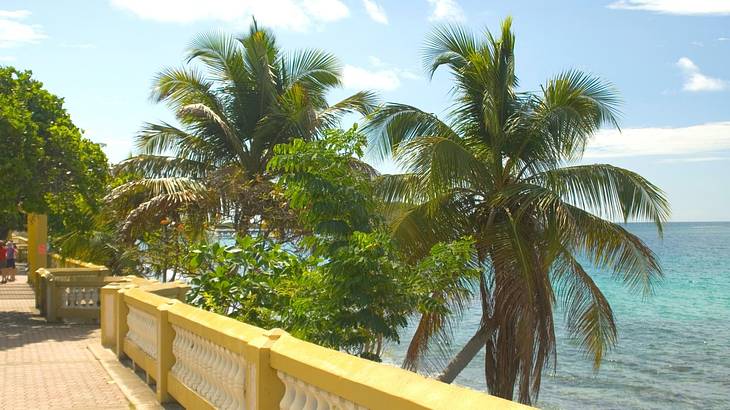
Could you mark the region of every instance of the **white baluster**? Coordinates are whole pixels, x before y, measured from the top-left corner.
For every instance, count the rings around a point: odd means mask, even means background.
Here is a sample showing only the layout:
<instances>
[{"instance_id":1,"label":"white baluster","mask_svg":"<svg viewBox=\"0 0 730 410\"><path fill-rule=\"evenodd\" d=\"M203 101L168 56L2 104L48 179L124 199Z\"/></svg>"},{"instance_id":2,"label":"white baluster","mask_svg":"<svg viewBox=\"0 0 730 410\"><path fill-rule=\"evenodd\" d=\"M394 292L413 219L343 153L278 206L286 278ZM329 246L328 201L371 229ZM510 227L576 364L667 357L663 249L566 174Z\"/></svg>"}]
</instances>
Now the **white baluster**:
<instances>
[{"instance_id":1,"label":"white baluster","mask_svg":"<svg viewBox=\"0 0 730 410\"><path fill-rule=\"evenodd\" d=\"M285 386L285 393L280 403L280 410L365 410L365 408L334 394L327 392L283 372L279 371L277 374L279 378Z\"/></svg>"},{"instance_id":2,"label":"white baluster","mask_svg":"<svg viewBox=\"0 0 730 410\"><path fill-rule=\"evenodd\" d=\"M308 388L310 387L303 383L301 384L306 393L306 399L303 408L305 410L316 410L318 404L317 395L315 390Z\"/></svg>"},{"instance_id":3,"label":"white baluster","mask_svg":"<svg viewBox=\"0 0 730 410\"><path fill-rule=\"evenodd\" d=\"M330 399L331 395L330 394L320 390L314 391L314 396L316 399L317 404L314 410L331 410Z\"/></svg>"},{"instance_id":4,"label":"white baluster","mask_svg":"<svg viewBox=\"0 0 730 410\"><path fill-rule=\"evenodd\" d=\"M296 397L296 392L292 384L292 379L284 373L278 370L277 375L285 386L285 393L280 403L280 410L287 410L291 408L293 404Z\"/></svg>"},{"instance_id":5,"label":"white baluster","mask_svg":"<svg viewBox=\"0 0 730 410\"><path fill-rule=\"evenodd\" d=\"M128 329L127 338L143 351L153 358L157 359L157 333L156 322L153 316L136 308L130 306L127 318Z\"/></svg>"},{"instance_id":6,"label":"white baluster","mask_svg":"<svg viewBox=\"0 0 730 410\"><path fill-rule=\"evenodd\" d=\"M226 409L231 408L235 408L234 386L232 382L232 376L235 376L231 372L235 364L233 355L225 349L221 348L222 363L221 374L222 389L224 397L222 407Z\"/></svg>"},{"instance_id":7,"label":"white baluster","mask_svg":"<svg viewBox=\"0 0 730 410\"><path fill-rule=\"evenodd\" d=\"M242 357L200 336L178 326L172 325L175 332L172 349L175 357L175 364L172 369L172 373L183 384L218 408L235 409L245 408L246 401L245 386L245 380L246 364Z\"/></svg>"},{"instance_id":8,"label":"white baluster","mask_svg":"<svg viewBox=\"0 0 730 410\"><path fill-rule=\"evenodd\" d=\"M210 394L211 400L219 407L221 407L221 403L223 398L221 393L220 384L219 386L220 371L219 367L220 363L220 358L218 354L218 347L214 345L210 346L211 356L211 364L212 370L209 376L211 381L212 387Z\"/></svg>"},{"instance_id":9,"label":"white baluster","mask_svg":"<svg viewBox=\"0 0 730 410\"><path fill-rule=\"evenodd\" d=\"M246 405L246 377L247 365L243 359L236 357L234 370L234 375L232 379L232 383L234 387L234 395L237 408L244 408ZM252 366L251 371L255 370Z\"/></svg>"},{"instance_id":10,"label":"white baluster","mask_svg":"<svg viewBox=\"0 0 730 410\"><path fill-rule=\"evenodd\" d=\"M82 301L80 307L87 308L91 307L90 306L90 289L88 288L81 288Z\"/></svg>"},{"instance_id":11,"label":"white baluster","mask_svg":"<svg viewBox=\"0 0 730 410\"><path fill-rule=\"evenodd\" d=\"M299 410L303 408L306 402L306 392L304 391L302 383L298 380L294 378L292 385L295 390L295 399L293 403L291 408Z\"/></svg>"}]
</instances>

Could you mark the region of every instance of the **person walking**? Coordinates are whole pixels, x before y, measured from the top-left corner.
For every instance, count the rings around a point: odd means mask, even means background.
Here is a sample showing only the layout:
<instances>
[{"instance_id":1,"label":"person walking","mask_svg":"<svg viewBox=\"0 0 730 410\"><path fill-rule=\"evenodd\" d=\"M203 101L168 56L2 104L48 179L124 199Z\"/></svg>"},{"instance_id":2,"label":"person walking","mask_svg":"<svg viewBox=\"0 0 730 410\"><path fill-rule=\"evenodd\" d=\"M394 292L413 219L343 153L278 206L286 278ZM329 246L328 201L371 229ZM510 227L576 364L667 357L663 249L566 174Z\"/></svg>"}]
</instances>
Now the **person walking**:
<instances>
[{"instance_id":1,"label":"person walking","mask_svg":"<svg viewBox=\"0 0 730 410\"><path fill-rule=\"evenodd\" d=\"M6 258L6 266L8 270L9 281L15 281L16 266L15 265L15 256L17 252L17 248L12 241L8 241L5 248Z\"/></svg>"},{"instance_id":2,"label":"person walking","mask_svg":"<svg viewBox=\"0 0 730 410\"><path fill-rule=\"evenodd\" d=\"M6 252L5 245L3 241L0 241L0 271L2 278L0 281L1 284L7 283L7 274L8 270L6 266Z\"/></svg>"}]
</instances>

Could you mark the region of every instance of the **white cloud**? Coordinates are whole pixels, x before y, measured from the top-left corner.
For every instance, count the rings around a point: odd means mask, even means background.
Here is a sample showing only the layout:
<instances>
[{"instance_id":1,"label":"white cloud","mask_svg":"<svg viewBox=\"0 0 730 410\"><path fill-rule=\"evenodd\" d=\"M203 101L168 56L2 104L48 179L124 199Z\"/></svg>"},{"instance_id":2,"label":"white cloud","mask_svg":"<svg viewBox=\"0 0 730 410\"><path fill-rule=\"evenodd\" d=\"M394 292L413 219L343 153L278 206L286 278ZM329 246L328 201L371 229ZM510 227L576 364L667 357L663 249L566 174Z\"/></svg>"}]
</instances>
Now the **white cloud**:
<instances>
[{"instance_id":1,"label":"white cloud","mask_svg":"<svg viewBox=\"0 0 730 410\"><path fill-rule=\"evenodd\" d=\"M87 49L92 49L96 48L96 44L86 43L72 44L66 43L62 43L61 46L63 48Z\"/></svg>"},{"instance_id":2,"label":"white cloud","mask_svg":"<svg viewBox=\"0 0 730 410\"><path fill-rule=\"evenodd\" d=\"M13 62L17 60L18 59L14 56L0 56L0 62Z\"/></svg>"},{"instance_id":3,"label":"white cloud","mask_svg":"<svg viewBox=\"0 0 730 410\"><path fill-rule=\"evenodd\" d=\"M30 16L30 12L26 10L17 10L13 11L5 10L0 10L0 48L6 48L15 47L27 44L34 44L47 37L46 36L39 25L33 24L27 24L21 21Z\"/></svg>"},{"instance_id":4,"label":"white cloud","mask_svg":"<svg viewBox=\"0 0 730 410\"><path fill-rule=\"evenodd\" d=\"M387 65L386 63L385 63L379 58L375 56L369 56L368 59L371 65L375 67L383 67Z\"/></svg>"},{"instance_id":5,"label":"white cloud","mask_svg":"<svg viewBox=\"0 0 730 410\"><path fill-rule=\"evenodd\" d=\"M396 72L390 69L372 70L367 69L350 65L345 65L343 72L343 84L346 88L357 89L374 89L386 91L391 91L397 89L401 84L400 80Z\"/></svg>"},{"instance_id":6,"label":"white cloud","mask_svg":"<svg viewBox=\"0 0 730 410\"><path fill-rule=\"evenodd\" d=\"M684 15L730 15L730 0L620 0L609 4L608 8L631 10L641 10L667 14Z\"/></svg>"},{"instance_id":7,"label":"white cloud","mask_svg":"<svg viewBox=\"0 0 730 410\"><path fill-rule=\"evenodd\" d=\"M458 22L467 20L463 10L456 0L427 0L432 8L432 12L429 17L429 21L453 21Z\"/></svg>"},{"instance_id":8,"label":"white cloud","mask_svg":"<svg viewBox=\"0 0 730 410\"><path fill-rule=\"evenodd\" d=\"M423 79L423 77L409 70L405 69L397 69L398 73L402 78L412 80L419 80Z\"/></svg>"},{"instance_id":9,"label":"white cloud","mask_svg":"<svg viewBox=\"0 0 730 410\"><path fill-rule=\"evenodd\" d=\"M401 80L420 80L424 78L407 69L396 67L383 61L379 58L375 56L369 56L368 59L371 67L365 68L350 65L346 65L343 70L343 84L346 88L357 89L374 89L386 91L391 91L397 89L401 84Z\"/></svg>"},{"instance_id":10,"label":"white cloud","mask_svg":"<svg viewBox=\"0 0 730 410\"><path fill-rule=\"evenodd\" d=\"M726 37L720 37L716 40L721 41L730 41L730 38Z\"/></svg>"},{"instance_id":11,"label":"white cloud","mask_svg":"<svg viewBox=\"0 0 730 410\"><path fill-rule=\"evenodd\" d=\"M269 0L265 1L247 0L206 0L204 7L199 0L111 0L111 4L118 8L130 11L137 16L144 19L163 22L188 23L199 21L218 21L230 23L244 21L254 16L262 25L299 31L304 31L317 24L340 20L349 16L349 8L340 0Z\"/></svg>"},{"instance_id":12,"label":"white cloud","mask_svg":"<svg viewBox=\"0 0 730 410\"><path fill-rule=\"evenodd\" d=\"M685 77L685 82L682 88L686 91L696 92L703 91L721 91L728 88L728 82L724 80L710 77L703 74L695 63L686 57L682 57L676 63Z\"/></svg>"},{"instance_id":13,"label":"white cloud","mask_svg":"<svg viewBox=\"0 0 730 410\"><path fill-rule=\"evenodd\" d=\"M709 157L700 157L678 158L671 158L660 160L659 163L687 163L706 162L727 161L730 157L707 156Z\"/></svg>"},{"instance_id":14,"label":"white cloud","mask_svg":"<svg viewBox=\"0 0 730 410\"><path fill-rule=\"evenodd\" d=\"M341 0L302 0L301 2L305 10L309 16L316 20L324 22L330 22L343 19L349 16L349 9ZM270 4L273 1L263 1L262 3ZM297 3L293 1L287 1L284 3Z\"/></svg>"},{"instance_id":15,"label":"white cloud","mask_svg":"<svg viewBox=\"0 0 730 410\"><path fill-rule=\"evenodd\" d=\"M388 18L383 7L381 6L373 0L362 0L367 13L371 19L379 23L384 24L388 24Z\"/></svg>"},{"instance_id":16,"label":"white cloud","mask_svg":"<svg viewBox=\"0 0 730 410\"><path fill-rule=\"evenodd\" d=\"M661 128L657 127L624 129L621 133L617 130L601 130L590 143L585 154L585 158L593 159L600 158L641 156L688 156L726 151L730 151L730 121L675 128ZM717 157L704 155L703 158Z\"/></svg>"},{"instance_id":17,"label":"white cloud","mask_svg":"<svg viewBox=\"0 0 730 410\"><path fill-rule=\"evenodd\" d=\"M23 19L28 17L32 13L28 10L17 10L13 11L5 10L0 10L0 18L16 19Z\"/></svg>"}]
</instances>

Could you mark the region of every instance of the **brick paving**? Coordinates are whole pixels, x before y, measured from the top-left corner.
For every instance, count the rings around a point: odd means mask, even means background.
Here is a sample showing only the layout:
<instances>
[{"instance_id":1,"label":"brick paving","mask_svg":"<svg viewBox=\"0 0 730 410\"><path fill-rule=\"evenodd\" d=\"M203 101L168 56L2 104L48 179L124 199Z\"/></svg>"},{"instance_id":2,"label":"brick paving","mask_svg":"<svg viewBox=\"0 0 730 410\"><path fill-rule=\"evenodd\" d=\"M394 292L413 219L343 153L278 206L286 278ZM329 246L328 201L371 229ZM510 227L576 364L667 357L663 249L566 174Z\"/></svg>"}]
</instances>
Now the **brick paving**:
<instances>
[{"instance_id":1,"label":"brick paving","mask_svg":"<svg viewBox=\"0 0 730 410\"><path fill-rule=\"evenodd\" d=\"M100 332L98 326L58 324L47 324L34 308L33 291L27 283L25 275L18 275L16 281L0 285L0 410L57 409L129 409L130 405L121 391L87 347L91 345L100 345Z\"/></svg>"}]
</instances>

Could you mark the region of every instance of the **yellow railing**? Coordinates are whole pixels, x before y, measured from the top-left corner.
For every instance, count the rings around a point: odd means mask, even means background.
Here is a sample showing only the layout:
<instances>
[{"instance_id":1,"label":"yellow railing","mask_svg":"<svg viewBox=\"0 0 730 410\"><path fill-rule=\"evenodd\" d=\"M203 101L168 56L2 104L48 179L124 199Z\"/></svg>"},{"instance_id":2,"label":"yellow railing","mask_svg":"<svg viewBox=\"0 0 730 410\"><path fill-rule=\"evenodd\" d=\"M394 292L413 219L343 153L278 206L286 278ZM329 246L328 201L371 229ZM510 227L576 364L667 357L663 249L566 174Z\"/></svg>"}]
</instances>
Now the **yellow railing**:
<instances>
[{"instance_id":1,"label":"yellow railing","mask_svg":"<svg viewBox=\"0 0 730 410\"><path fill-rule=\"evenodd\" d=\"M373 362L299 340L280 329L266 330L190 306L182 302L148 292L134 283L119 283L105 286L101 292L101 313L102 343L114 349L119 357L126 356L146 372L148 379L155 379L157 398L161 403L173 399L187 408L200 409L224 408L279 409L517 409L525 406L472 390L439 382L399 368Z\"/></svg>"},{"instance_id":2,"label":"yellow railing","mask_svg":"<svg viewBox=\"0 0 730 410\"><path fill-rule=\"evenodd\" d=\"M100 292L101 288L112 283L133 285L152 293L159 294L173 298L183 298L189 286L179 282L161 283L157 281L131 276L117 277L109 275L109 271L103 267L95 268L41 268L36 273L36 306L44 317L50 322L59 322L69 320L79 320L99 322L101 311L101 301Z\"/></svg>"},{"instance_id":3,"label":"yellow railing","mask_svg":"<svg viewBox=\"0 0 730 410\"><path fill-rule=\"evenodd\" d=\"M57 322L66 319L74 319L99 320L99 289L115 280L115 278L109 276L109 271L104 268L100 269L78 268L42 268L28 276L34 278L32 282L35 293L36 306L44 317L50 322Z\"/></svg>"},{"instance_id":4,"label":"yellow railing","mask_svg":"<svg viewBox=\"0 0 730 410\"><path fill-rule=\"evenodd\" d=\"M58 254L54 253L49 253L48 258L48 266L55 268L82 268L97 269L102 268L106 269L106 267L87 262L81 261L76 259L64 257Z\"/></svg>"},{"instance_id":5,"label":"yellow railing","mask_svg":"<svg viewBox=\"0 0 730 410\"><path fill-rule=\"evenodd\" d=\"M33 228L33 246L27 245L28 258L38 269L28 275L35 289L37 305L50 321L70 319L100 319L102 344L113 349L120 359L126 356L146 373L148 379L154 379L157 398L161 403L174 400L191 409L242 409L281 410L442 409L515 409L528 407L472 390L439 382L399 368L373 362L302 341L279 329L266 330L182 303L188 288L183 282L164 283L133 277L110 277L105 267L50 254L46 261L45 216L35 216L29 224ZM18 244L29 243L25 238L17 237Z\"/></svg>"}]
</instances>

